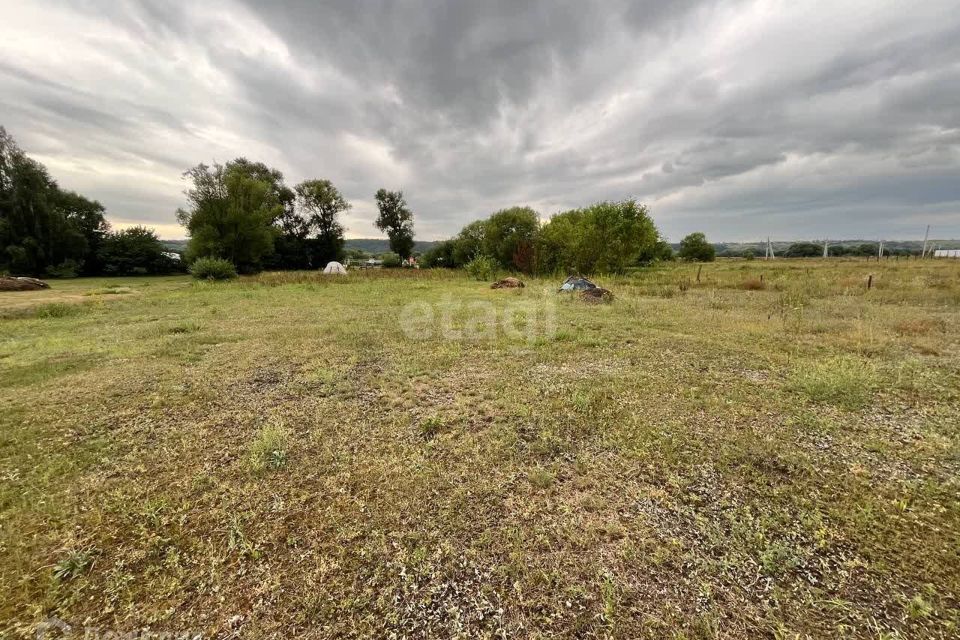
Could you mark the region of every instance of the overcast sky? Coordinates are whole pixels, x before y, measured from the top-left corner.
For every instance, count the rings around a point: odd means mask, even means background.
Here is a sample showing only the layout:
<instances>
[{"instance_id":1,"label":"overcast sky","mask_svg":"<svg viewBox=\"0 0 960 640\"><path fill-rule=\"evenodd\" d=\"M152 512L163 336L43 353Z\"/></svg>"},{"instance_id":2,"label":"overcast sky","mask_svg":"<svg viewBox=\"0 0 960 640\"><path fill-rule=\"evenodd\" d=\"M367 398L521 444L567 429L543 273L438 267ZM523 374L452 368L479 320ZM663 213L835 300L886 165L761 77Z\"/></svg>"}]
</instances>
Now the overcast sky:
<instances>
[{"instance_id":1,"label":"overcast sky","mask_svg":"<svg viewBox=\"0 0 960 640\"><path fill-rule=\"evenodd\" d=\"M403 190L414 211L418 238L437 239L455 234L465 223L511 205L530 205L544 216L600 200L635 196L648 204L657 224L672 242L697 229L716 241L773 238L921 238L928 223L937 237L960 237L960 5L957 0L720 1L666 0L656 2L480 0L454 2L206 0L202 2L0 0L0 121L30 155L44 163L61 185L102 201L115 227L146 223L168 239L185 236L173 214L184 203L182 171L199 162L226 161L241 155L278 167L291 184L312 177L330 178L354 206L345 219L349 237L377 237L373 193L380 187Z\"/></svg>"}]
</instances>

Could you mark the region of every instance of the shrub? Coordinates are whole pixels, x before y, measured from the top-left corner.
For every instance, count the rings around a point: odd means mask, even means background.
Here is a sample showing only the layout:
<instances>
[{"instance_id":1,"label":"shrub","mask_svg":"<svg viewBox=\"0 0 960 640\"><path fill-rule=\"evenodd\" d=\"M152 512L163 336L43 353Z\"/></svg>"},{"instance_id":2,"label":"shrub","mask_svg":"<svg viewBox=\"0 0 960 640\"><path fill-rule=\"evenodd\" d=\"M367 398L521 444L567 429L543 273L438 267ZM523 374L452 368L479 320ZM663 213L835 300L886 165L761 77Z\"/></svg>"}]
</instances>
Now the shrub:
<instances>
[{"instance_id":1,"label":"shrub","mask_svg":"<svg viewBox=\"0 0 960 640\"><path fill-rule=\"evenodd\" d=\"M80 266L75 260L68 259L55 266L49 266L46 270L46 274L52 278L73 278L77 277Z\"/></svg>"},{"instance_id":2,"label":"shrub","mask_svg":"<svg viewBox=\"0 0 960 640\"><path fill-rule=\"evenodd\" d=\"M401 266L402 258L396 253L390 252L382 255L382 260L384 268L397 268Z\"/></svg>"},{"instance_id":3,"label":"shrub","mask_svg":"<svg viewBox=\"0 0 960 640\"><path fill-rule=\"evenodd\" d=\"M707 240L705 235L701 232L696 232L688 235L682 239L678 255L681 259L700 262L712 262L715 258L715 248Z\"/></svg>"},{"instance_id":4,"label":"shrub","mask_svg":"<svg viewBox=\"0 0 960 640\"><path fill-rule=\"evenodd\" d=\"M492 258L488 256L478 256L465 265L465 269L470 277L476 280L484 281L493 279L497 273L498 267L498 263Z\"/></svg>"},{"instance_id":5,"label":"shrub","mask_svg":"<svg viewBox=\"0 0 960 640\"><path fill-rule=\"evenodd\" d=\"M230 261L220 258L205 257L197 259L190 267L190 272L193 277L200 280L228 280L236 277L237 273L235 265Z\"/></svg>"}]
</instances>

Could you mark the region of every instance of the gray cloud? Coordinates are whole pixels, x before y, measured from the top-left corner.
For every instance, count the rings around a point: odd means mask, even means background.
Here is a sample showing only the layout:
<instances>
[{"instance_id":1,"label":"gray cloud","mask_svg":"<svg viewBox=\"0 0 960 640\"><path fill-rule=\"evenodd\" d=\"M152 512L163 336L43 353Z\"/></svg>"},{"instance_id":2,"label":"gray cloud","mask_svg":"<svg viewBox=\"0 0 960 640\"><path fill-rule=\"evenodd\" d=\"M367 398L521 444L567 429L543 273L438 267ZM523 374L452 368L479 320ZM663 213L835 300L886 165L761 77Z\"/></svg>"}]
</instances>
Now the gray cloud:
<instances>
[{"instance_id":1,"label":"gray cloud","mask_svg":"<svg viewBox=\"0 0 960 640\"><path fill-rule=\"evenodd\" d=\"M745 1L466 2L361 0L345 2L223 0L182 5L153 1L42 2L9 2L0 31L0 108L5 126L66 185L103 201L117 224L151 223L166 236L180 235L172 213L182 202L182 171L193 164L245 155L280 168L291 182L317 176L331 178L355 205L345 219L350 236L375 236L372 194L378 187L403 188L416 212L418 234L428 239L449 236L471 220L512 204L528 204L547 214L599 200L636 196L649 204L659 225L672 240L698 229L721 241L765 237L916 237L929 221L944 235L960 236L960 22L952 0L929 0L911 5L883 0L868 5Z\"/></svg>"}]
</instances>

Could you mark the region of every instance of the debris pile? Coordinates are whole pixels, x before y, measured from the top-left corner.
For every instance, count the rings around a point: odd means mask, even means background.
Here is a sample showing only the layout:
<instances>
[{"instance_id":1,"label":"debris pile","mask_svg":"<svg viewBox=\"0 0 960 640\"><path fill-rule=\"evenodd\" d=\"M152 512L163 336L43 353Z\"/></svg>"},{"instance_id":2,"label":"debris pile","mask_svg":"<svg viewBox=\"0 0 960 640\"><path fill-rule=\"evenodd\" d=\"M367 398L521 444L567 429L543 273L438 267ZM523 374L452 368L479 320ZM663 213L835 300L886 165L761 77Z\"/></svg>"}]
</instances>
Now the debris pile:
<instances>
[{"instance_id":1,"label":"debris pile","mask_svg":"<svg viewBox=\"0 0 960 640\"><path fill-rule=\"evenodd\" d=\"M491 284L491 289L512 288L524 288L525 284L517 278L512 277L508 277Z\"/></svg>"},{"instance_id":2,"label":"debris pile","mask_svg":"<svg viewBox=\"0 0 960 640\"><path fill-rule=\"evenodd\" d=\"M39 279L27 277L8 277L0 276L0 291L31 291L49 288L49 284Z\"/></svg>"},{"instance_id":3,"label":"debris pile","mask_svg":"<svg viewBox=\"0 0 960 640\"><path fill-rule=\"evenodd\" d=\"M595 304L598 303L607 303L612 302L614 295L608 290L601 287L593 287L593 288L582 290L580 294L581 299L586 302Z\"/></svg>"},{"instance_id":4,"label":"debris pile","mask_svg":"<svg viewBox=\"0 0 960 640\"><path fill-rule=\"evenodd\" d=\"M559 291L582 291L596 288L598 286L588 279L580 276L569 276L560 287Z\"/></svg>"}]
</instances>

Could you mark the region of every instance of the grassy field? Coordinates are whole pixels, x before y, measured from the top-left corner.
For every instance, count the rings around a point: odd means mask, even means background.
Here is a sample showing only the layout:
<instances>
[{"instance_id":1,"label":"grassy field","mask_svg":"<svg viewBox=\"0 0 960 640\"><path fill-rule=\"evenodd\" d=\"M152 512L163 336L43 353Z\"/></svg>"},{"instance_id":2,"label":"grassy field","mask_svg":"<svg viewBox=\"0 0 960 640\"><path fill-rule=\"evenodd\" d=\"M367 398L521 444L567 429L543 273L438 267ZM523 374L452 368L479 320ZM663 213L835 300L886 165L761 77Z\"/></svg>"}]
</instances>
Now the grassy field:
<instances>
[{"instance_id":1,"label":"grassy field","mask_svg":"<svg viewBox=\"0 0 960 640\"><path fill-rule=\"evenodd\" d=\"M612 304L590 305L555 292L557 281L531 280L524 290L495 290L454 273L375 272L325 278L314 273L268 274L224 284L192 283L186 277L57 281L49 292L0 294L0 624L8 637L34 636L37 624L54 615L75 627L126 632L138 629L228 637L953 638L960 628L960 261L756 261L721 262L704 266L676 265L598 281L617 295Z\"/></svg>"}]
</instances>

